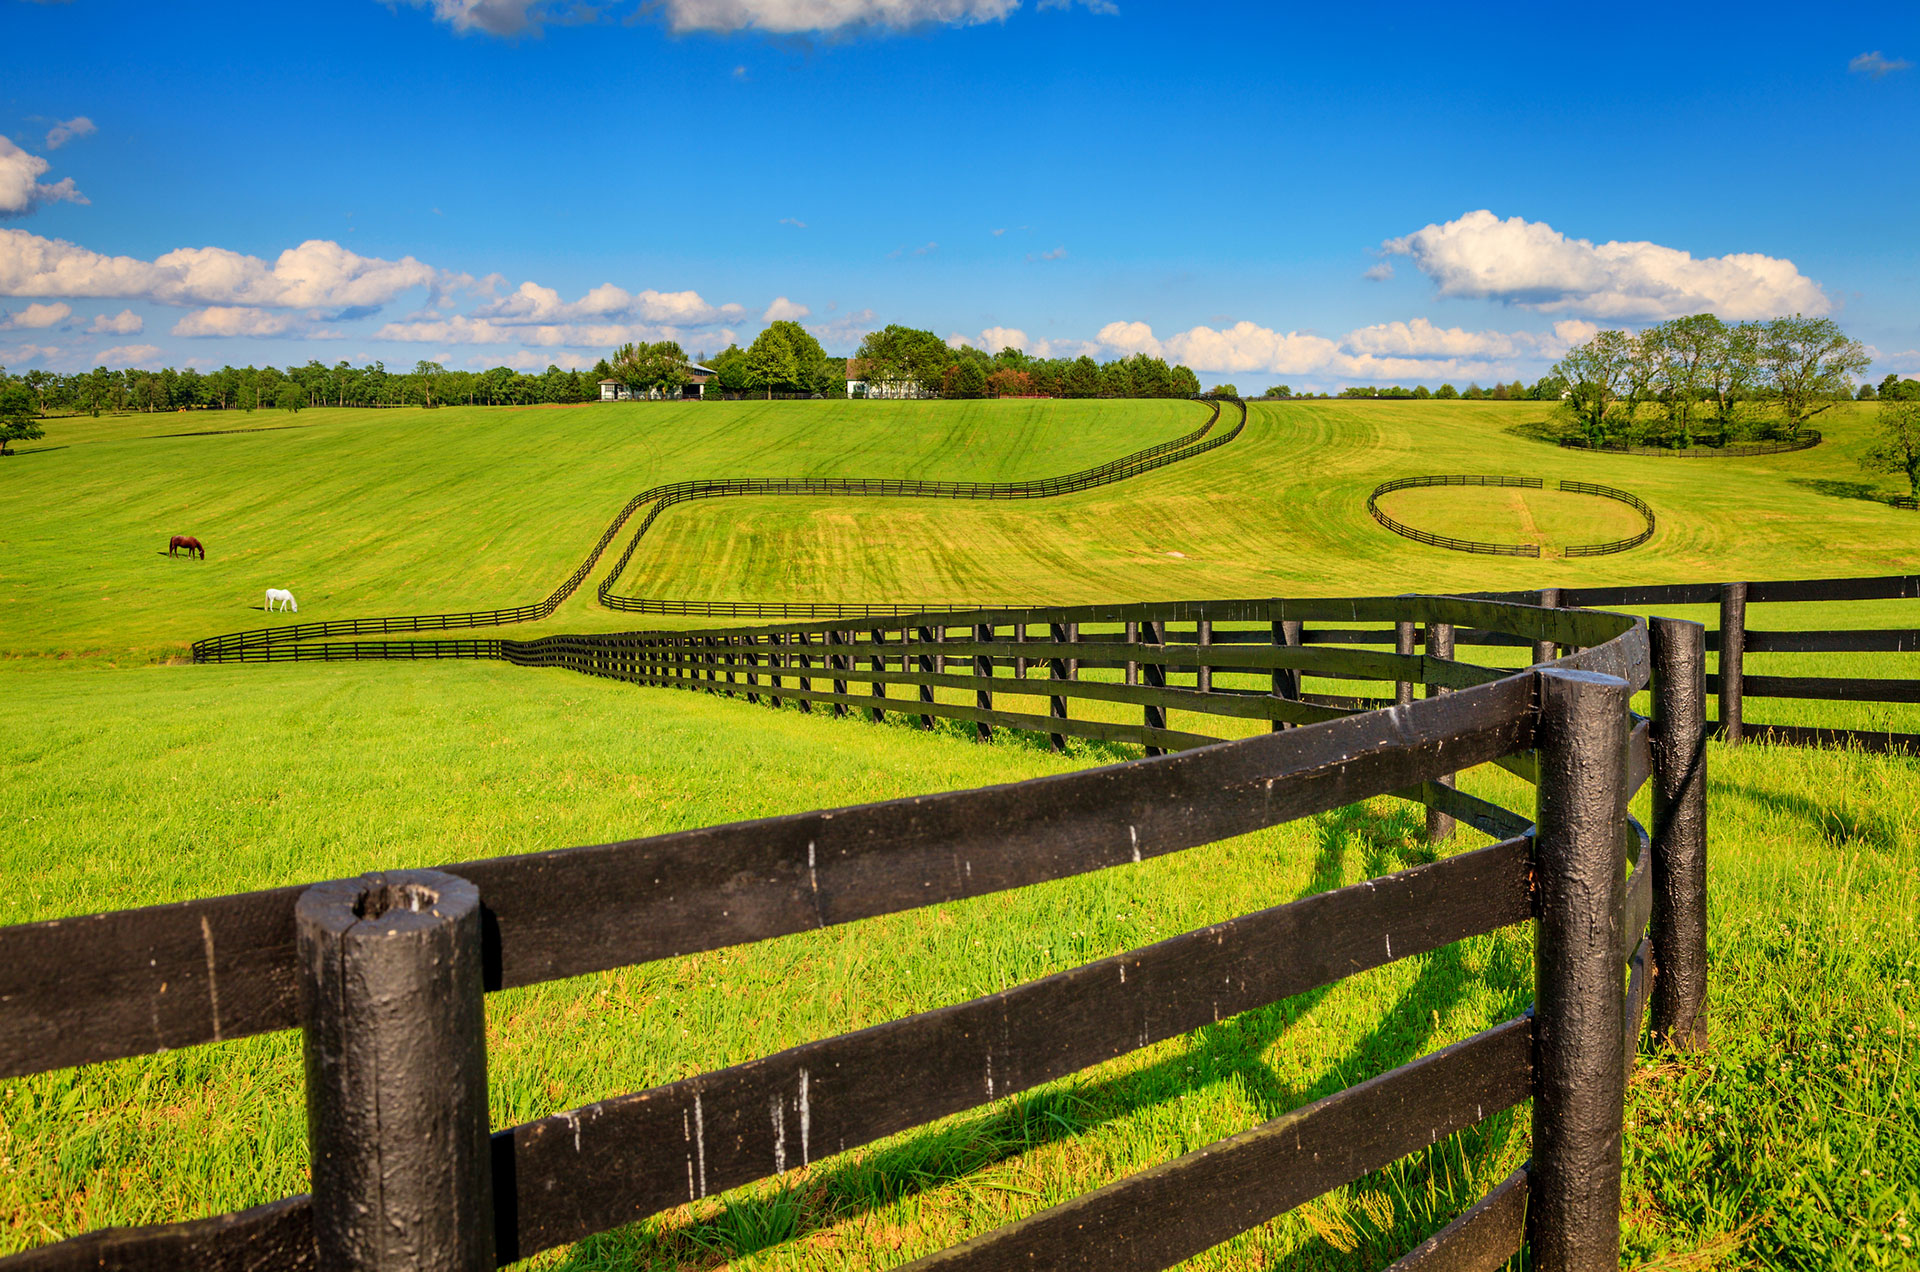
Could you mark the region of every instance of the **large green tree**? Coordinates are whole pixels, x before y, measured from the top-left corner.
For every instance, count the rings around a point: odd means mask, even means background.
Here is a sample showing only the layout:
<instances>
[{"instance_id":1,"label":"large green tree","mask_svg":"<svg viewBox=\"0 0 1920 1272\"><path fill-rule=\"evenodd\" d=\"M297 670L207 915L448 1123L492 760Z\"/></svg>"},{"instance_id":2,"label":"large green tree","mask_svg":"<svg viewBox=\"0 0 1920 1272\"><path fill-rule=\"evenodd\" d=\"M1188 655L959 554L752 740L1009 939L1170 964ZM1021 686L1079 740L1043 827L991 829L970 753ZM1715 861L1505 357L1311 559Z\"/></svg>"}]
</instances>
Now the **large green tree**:
<instances>
[{"instance_id":1,"label":"large green tree","mask_svg":"<svg viewBox=\"0 0 1920 1272\"><path fill-rule=\"evenodd\" d=\"M1699 408L1707 394L1710 368L1727 341L1727 327L1717 316L1703 312L1660 324L1642 334L1642 347L1651 364L1651 381L1655 394L1667 408L1669 426L1682 447L1691 447Z\"/></svg>"},{"instance_id":2,"label":"large green tree","mask_svg":"<svg viewBox=\"0 0 1920 1272\"><path fill-rule=\"evenodd\" d=\"M690 381L686 354L674 340L658 342L622 345L615 353L612 363L612 378L618 379L637 397L653 395L670 397Z\"/></svg>"},{"instance_id":3,"label":"large green tree","mask_svg":"<svg viewBox=\"0 0 1920 1272\"><path fill-rule=\"evenodd\" d=\"M0 456L13 453L8 449L9 442L35 440L46 435L36 417L33 396L24 384L0 380Z\"/></svg>"},{"instance_id":4,"label":"large green tree","mask_svg":"<svg viewBox=\"0 0 1920 1272\"><path fill-rule=\"evenodd\" d=\"M768 324L745 352L750 386L766 390L769 398L773 392L823 392L830 387L832 376L828 358L819 342L795 321L781 320Z\"/></svg>"},{"instance_id":5,"label":"large green tree","mask_svg":"<svg viewBox=\"0 0 1920 1272\"><path fill-rule=\"evenodd\" d=\"M1570 350L1553 368L1551 373L1565 383L1567 396L1563 398L1560 410L1567 422L1592 445L1603 445L1632 383L1629 372L1636 344L1623 330L1602 331L1587 342ZM1474 396L1471 384L1467 396Z\"/></svg>"},{"instance_id":6,"label":"large green tree","mask_svg":"<svg viewBox=\"0 0 1920 1272\"><path fill-rule=\"evenodd\" d=\"M1852 399L1853 376L1865 371L1872 361L1863 344L1847 336L1831 318L1808 318L1797 314L1766 322L1758 346L1758 359L1769 393L1781 406L1783 430L1791 437L1812 417L1840 401Z\"/></svg>"},{"instance_id":7,"label":"large green tree","mask_svg":"<svg viewBox=\"0 0 1920 1272\"><path fill-rule=\"evenodd\" d=\"M927 391L942 388L948 368L959 361L954 351L933 332L892 324L866 335L855 356L864 378L871 384L916 384Z\"/></svg>"}]
</instances>

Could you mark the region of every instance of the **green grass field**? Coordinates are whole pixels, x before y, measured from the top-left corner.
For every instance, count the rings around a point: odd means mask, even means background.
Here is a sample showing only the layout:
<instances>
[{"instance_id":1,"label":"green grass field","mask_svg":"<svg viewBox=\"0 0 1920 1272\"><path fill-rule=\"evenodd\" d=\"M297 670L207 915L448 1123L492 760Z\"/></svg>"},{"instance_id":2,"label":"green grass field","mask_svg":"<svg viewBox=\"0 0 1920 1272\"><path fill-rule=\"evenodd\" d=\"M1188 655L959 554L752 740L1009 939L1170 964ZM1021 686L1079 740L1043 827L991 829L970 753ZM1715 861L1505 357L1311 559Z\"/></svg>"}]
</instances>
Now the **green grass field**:
<instances>
[{"instance_id":1,"label":"green grass field","mask_svg":"<svg viewBox=\"0 0 1920 1272\"><path fill-rule=\"evenodd\" d=\"M498 664L166 666L193 637L261 624L259 589L292 586L308 619L492 606L544 596L636 489L677 477L806 474L1002 479L1059 473L1182 433L1203 418L1190 403L629 405L564 411L454 410L55 421L45 441L0 464L0 716L10 761L0 791L0 923L623 837L754 816L1017 779L1120 757L1106 746L1055 757L1020 737L979 747L954 728L931 735ZM1508 433L1528 404L1257 404L1246 436L1200 459L1085 495L1002 506L922 501L730 500L672 510L636 557L633 594L1057 601L1880 573L1915 569L1920 518L1839 492L1867 430L1863 411L1822 418L1830 443L1802 455L1711 462L1568 454ZM1845 753L1712 748L1712 1049L1698 1057L1646 1054L1630 1095L1625 1221L1629 1267L1920 1267L1920 1095L1912 988L1920 894L1920 761ZM1518 928L1398 964L1159 1046L1036 1092L542 1258L565 1270L888 1267L1251 1125L1510 1015L1530 998L1530 941ZM1223 918L1427 859L1414 809L1384 800L1133 868L748 947L496 995L488 1001L493 1116L503 1125L992 990ZM216 1213L305 1189L298 1037L283 1034L0 1083L0 1253L100 1226ZM1577 477L1635 490L1661 514L1662 534L1638 553L1597 561L1501 562L1430 550L1386 534L1365 515L1365 491L1387 476L1453 470ZM1195 1260L1201 1268L1377 1269L1525 1158L1524 1109L1336 1193ZM1920 626L1913 602L1757 609L1756 626ZM1919 676L1913 655L1755 657L1752 671ZM1910 709L1752 703L1750 718L1898 728ZM539 631L639 626L593 605L590 585ZM155 555L172 532L199 533L214 549L204 566ZM1466 788L1524 806L1517 782L1499 772L1467 774ZM279 431L176 439L213 421Z\"/></svg>"}]
</instances>

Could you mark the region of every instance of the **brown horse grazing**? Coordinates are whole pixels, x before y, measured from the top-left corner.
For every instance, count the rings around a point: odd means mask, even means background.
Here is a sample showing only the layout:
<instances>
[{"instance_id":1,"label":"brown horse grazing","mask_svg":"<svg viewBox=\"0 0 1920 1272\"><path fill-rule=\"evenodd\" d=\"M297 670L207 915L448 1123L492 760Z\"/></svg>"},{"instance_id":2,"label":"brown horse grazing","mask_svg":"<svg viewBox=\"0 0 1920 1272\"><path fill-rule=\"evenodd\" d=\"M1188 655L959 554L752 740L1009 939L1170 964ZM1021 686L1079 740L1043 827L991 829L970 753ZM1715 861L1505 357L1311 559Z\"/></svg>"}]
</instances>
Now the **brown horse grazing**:
<instances>
[{"instance_id":1,"label":"brown horse grazing","mask_svg":"<svg viewBox=\"0 0 1920 1272\"><path fill-rule=\"evenodd\" d=\"M184 549L190 558L198 554L199 559L205 560L205 549L198 539L193 537L176 535L171 538L169 545L168 556L177 555L178 550Z\"/></svg>"}]
</instances>

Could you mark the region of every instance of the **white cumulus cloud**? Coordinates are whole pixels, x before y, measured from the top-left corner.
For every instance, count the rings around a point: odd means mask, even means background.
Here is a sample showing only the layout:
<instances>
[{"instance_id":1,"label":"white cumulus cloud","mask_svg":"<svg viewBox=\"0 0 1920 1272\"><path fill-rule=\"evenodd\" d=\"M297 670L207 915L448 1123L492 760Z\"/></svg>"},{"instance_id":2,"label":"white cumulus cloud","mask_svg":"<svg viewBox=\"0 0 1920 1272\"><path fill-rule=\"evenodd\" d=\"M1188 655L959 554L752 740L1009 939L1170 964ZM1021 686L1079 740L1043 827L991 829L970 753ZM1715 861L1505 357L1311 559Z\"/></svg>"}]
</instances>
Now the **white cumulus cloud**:
<instances>
[{"instance_id":1,"label":"white cumulus cloud","mask_svg":"<svg viewBox=\"0 0 1920 1272\"><path fill-rule=\"evenodd\" d=\"M796 321L810 316L811 310L807 306L796 303L783 296L775 299L768 307L762 317L763 322L769 323L781 320L791 320Z\"/></svg>"},{"instance_id":2,"label":"white cumulus cloud","mask_svg":"<svg viewBox=\"0 0 1920 1272\"><path fill-rule=\"evenodd\" d=\"M124 309L118 315L96 314L87 330L91 334L111 334L128 335L140 333L144 327L144 320L130 309Z\"/></svg>"},{"instance_id":3,"label":"white cumulus cloud","mask_svg":"<svg viewBox=\"0 0 1920 1272\"><path fill-rule=\"evenodd\" d=\"M1763 318L1791 312L1821 314L1832 308L1827 296L1789 260L1749 252L1699 259L1685 251L1643 241L1598 243L1568 237L1544 223L1513 217L1503 220L1481 209L1444 224L1434 224L1381 245L1386 253L1406 256L1435 282L1441 296L1496 299L1541 312L1567 312L1614 320L1654 320L1707 310L1730 319Z\"/></svg>"},{"instance_id":4,"label":"white cumulus cloud","mask_svg":"<svg viewBox=\"0 0 1920 1272\"><path fill-rule=\"evenodd\" d=\"M1013 348L1031 353L1029 335L1023 330L1007 327L996 326L983 329L977 337L969 337L957 332L950 334L945 342L951 347L958 348L964 346L977 347L995 355L1005 348Z\"/></svg>"},{"instance_id":5,"label":"white cumulus cloud","mask_svg":"<svg viewBox=\"0 0 1920 1272\"><path fill-rule=\"evenodd\" d=\"M1510 376L1517 363L1537 364L1554 360L1599 330L1592 322L1565 318L1547 332L1472 331L1439 327L1423 318L1359 328L1336 339L1309 332L1284 332L1244 321L1219 330L1203 325L1160 339L1146 322L1116 321L1101 328L1096 344L1110 355L1144 353L1185 364L1200 372L1343 377L1361 380L1434 380L1451 378Z\"/></svg>"},{"instance_id":6,"label":"white cumulus cloud","mask_svg":"<svg viewBox=\"0 0 1920 1272\"><path fill-rule=\"evenodd\" d=\"M375 339L443 345L519 344L545 348L610 348L624 343L673 340L686 344L696 334L675 326L627 323L571 323L539 324L505 323L460 314L438 319L385 323L375 334ZM734 331L724 328L700 331L696 338L724 345L736 339Z\"/></svg>"},{"instance_id":7,"label":"white cumulus cloud","mask_svg":"<svg viewBox=\"0 0 1920 1272\"><path fill-rule=\"evenodd\" d=\"M273 337L291 334L306 334L304 321L298 315L247 306L211 306L185 315L171 328L171 334L186 337Z\"/></svg>"},{"instance_id":8,"label":"white cumulus cloud","mask_svg":"<svg viewBox=\"0 0 1920 1272\"><path fill-rule=\"evenodd\" d=\"M411 288L437 285L439 274L411 256L395 261L360 256L331 241L311 240L282 252L272 265L257 257L215 247L177 249L149 261L127 256L106 256L63 240L44 238L22 230L0 230L0 295L78 298L133 298L165 303L283 307L369 307L382 305Z\"/></svg>"},{"instance_id":9,"label":"white cumulus cloud","mask_svg":"<svg viewBox=\"0 0 1920 1272\"><path fill-rule=\"evenodd\" d=\"M0 136L0 218L25 215L45 203L64 201L85 204L89 202L70 177L53 183L43 183L38 180L50 167L49 161L22 149L5 136Z\"/></svg>"},{"instance_id":10,"label":"white cumulus cloud","mask_svg":"<svg viewBox=\"0 0 1920 1272\"><path fill-rule=\"evenodd\" d=\"M664 292L648 289L633 294L609 282L593 288L577 301L564 302L557 290L528 281L507 296L487 302L473 311L473 316L503 325L556 323L635 318L647 323L695 326L742 320L747 312L739 304L712 305L694 291Z\"/></svg>"},{"instance_id":11,"label":"white cumulus cloud","mask_svg":"<svg viewBox=\"0 0 1920 1272\"><path fill-rule=\"evenodd\" d=\"M18 330L51 328L64 323L72 314L71 306L63 303L44 304L35 302L28 305L23 310L0 314L0 329Z\"/></svg>"},{"instance_id":12,"label":"white cumulus cloud","mask_svg":"<svg viewBox=\"0 0 1920 1272\"><path fill-rule=\"evenodd\" d=\"M1426 318L1378 324L1348 332L1340 344L1354 354L1414 357L1483 358L1558 358L1570 348L1591 338L1600 329L1593 323L1576 319L1561 320L1548 333L1481 331L1438 327Z\"/></svg>"},{"instance_id":13,"label":"white cumulus cloud","mask_svg":"<svg viewBox=\"0 0 1920 1272\"><path fill-rule=\"evenodd\" d=\"M50 150L59 148L69 141L91 135L97 131L97 127L91 119L85 116L75 116L74 118L58 122L47 132L45 139L46 148Z\"/></svg>"},{"instance_id":14,"label":"white cumulus cloud","mask_svg":"<svg viewBox=\"0 0 1920 1272\"><path fill-rule=\"evenodd\" d=\"M158 347L150 344L130 344L106 348L94 356L94 365L114 367L139 366L157 357L161 352Z\"/></svg>"}]
</instances>

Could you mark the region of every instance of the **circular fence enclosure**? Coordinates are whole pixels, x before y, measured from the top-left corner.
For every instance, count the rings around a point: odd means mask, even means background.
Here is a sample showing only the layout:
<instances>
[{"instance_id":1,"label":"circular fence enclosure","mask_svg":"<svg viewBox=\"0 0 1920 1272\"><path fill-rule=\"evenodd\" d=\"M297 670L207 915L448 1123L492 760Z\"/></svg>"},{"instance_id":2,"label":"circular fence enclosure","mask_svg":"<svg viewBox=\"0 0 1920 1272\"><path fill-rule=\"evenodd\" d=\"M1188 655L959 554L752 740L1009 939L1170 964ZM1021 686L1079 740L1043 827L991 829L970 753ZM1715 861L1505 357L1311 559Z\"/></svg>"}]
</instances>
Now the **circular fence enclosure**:
<instances>
[{"instance_id":1,"label":"circular fence enclosure","mask_svg":"<svg viewBox=\"0 0 1920 1272\"><path fill-rule=\"evenodd\" d=\"M1426 475L1395 479L1379 484L1369 494L1366 507L1373 519L1391 532L1426 545L1481 555L1538 558L1543 554L1537 544L1488 542L1438 535L1402 523L1381 510L1377 502L1382 496L1406 489L1438 487L1493 487L1546 489L1544 480L1537 477L1490 475ZM1561 555L1570 559L1617 554L1639 546L1651 538L1658 527L1653 509L1631 492L1592 483L1563 480L1553 486L1559 491L1611 499L1628 505L1641 515L1644 527L1636 535L1601 543L1571 545L1561 550Z\"/></svg>"}]
</instances>

